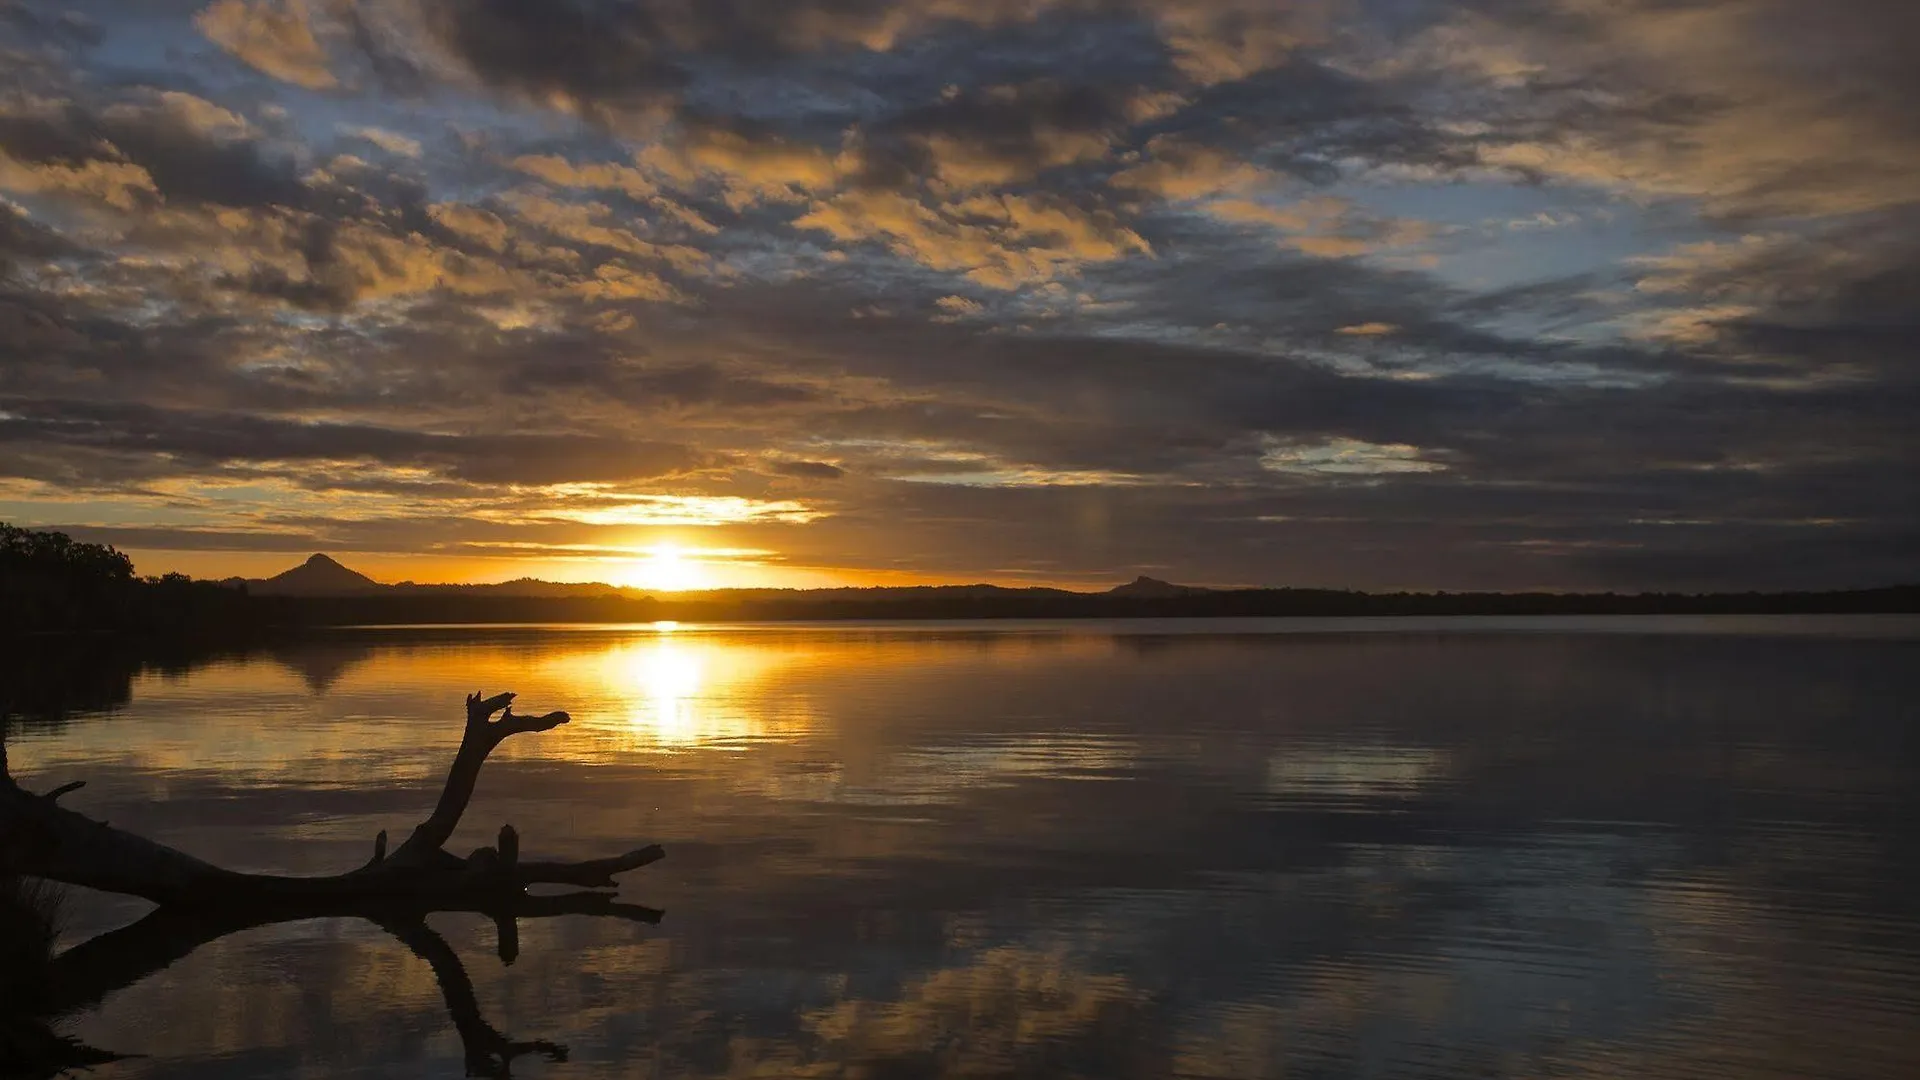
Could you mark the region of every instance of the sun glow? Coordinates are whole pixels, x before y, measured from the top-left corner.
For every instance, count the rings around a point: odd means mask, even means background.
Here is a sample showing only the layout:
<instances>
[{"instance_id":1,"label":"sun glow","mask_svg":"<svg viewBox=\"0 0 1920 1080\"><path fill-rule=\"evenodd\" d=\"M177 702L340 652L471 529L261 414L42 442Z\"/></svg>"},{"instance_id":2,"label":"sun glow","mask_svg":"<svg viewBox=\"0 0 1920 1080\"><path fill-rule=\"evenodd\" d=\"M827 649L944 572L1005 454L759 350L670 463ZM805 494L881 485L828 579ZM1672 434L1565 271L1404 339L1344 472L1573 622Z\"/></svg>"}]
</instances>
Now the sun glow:
<instances>
[{"instance_id":1,"label":"sun glow","mask_svg":"<svg viewBox=\"0 0 1920 1080\"><path fill-rule=\"evenodd\" d=\"M610 648L563 658L555 669L555 678L572 685L601 685L603 709L584 722L621 749L676 752L700 749L740 750L762 741L791 738L810 730L817 721L806 698L787 695L768 696L759 688L774 671L807 661L811 651L792 647L748 646L677 624L659 622Z\"/></svg>"},{"instance_id":2,"label":"sun glow","mask_svg":"<svg viewBox=\"0 0 1920 1080\"><path fill-rule=\"evenodd\" d=\"M713 586L701 557L698 553L674 544L658 544L645 557L634 561L622 576L621 584L643 589L671 592L705 589Z\"/></svg>"},{"instance_id":3,"label":"sun glow","mask_svg":"<svg viewBox=\"0 0 1920 1080\"><path fill-rule=\"evenodd\" d=\"M637 651L630 660L629 678L641 691L649 707L641 714L640 722L651 731L658 741L668 744L687 744L700 741L702 733L697 699L702 687L703 666L698 651L680 646L663 636L654 647Z\"/></svg>"}]
</instances>

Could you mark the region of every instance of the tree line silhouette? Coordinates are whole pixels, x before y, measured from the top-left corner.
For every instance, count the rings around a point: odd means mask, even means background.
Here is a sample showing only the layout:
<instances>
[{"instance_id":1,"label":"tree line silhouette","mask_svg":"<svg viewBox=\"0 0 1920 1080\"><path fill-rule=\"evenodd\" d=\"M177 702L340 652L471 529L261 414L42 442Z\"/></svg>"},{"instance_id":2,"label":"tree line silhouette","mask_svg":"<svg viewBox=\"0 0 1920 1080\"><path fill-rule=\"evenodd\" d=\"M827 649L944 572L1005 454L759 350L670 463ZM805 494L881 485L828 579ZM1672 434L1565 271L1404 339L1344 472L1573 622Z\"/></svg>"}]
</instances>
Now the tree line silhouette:
<instances>
[{"instance_id":1,"label":"tree line silhouette","mask_svg":"<svg viewBox=\"0 0 1920 1080\"><path fill-rule=\"evenodd\" d=\"M0 522L0 612L0 633L15 634L110 632L156 635L260 624L269 614L243 592L175 573L158 576L136 577L130 557L110 546L81 542L61 532L29 530Z\"/></svg>"},{"instance_id":2,"label":"tree line silhouette","mask_svg":"<svg viewBox=\"0 0 1920 1080\"><path fill-rule=\"evenodd\" d=\"M1883 613L1920 613L1920 585L1829 592L1653 593L1368 592L1309 588L1192 589L1160 596L969 586L701 593L688 596L637 596L609 590L605 595L541 596L505 595L453 586L377 587L379 591L329 596L250 595L244 585L193 580L180 574L138 578L128 557L111 547L81 542L59 532L38 532L0 524L0 635L106 632L161 638L253 636L264 630L387 624L815 620L1138 618Z\"/></svg>"}]
</instances>

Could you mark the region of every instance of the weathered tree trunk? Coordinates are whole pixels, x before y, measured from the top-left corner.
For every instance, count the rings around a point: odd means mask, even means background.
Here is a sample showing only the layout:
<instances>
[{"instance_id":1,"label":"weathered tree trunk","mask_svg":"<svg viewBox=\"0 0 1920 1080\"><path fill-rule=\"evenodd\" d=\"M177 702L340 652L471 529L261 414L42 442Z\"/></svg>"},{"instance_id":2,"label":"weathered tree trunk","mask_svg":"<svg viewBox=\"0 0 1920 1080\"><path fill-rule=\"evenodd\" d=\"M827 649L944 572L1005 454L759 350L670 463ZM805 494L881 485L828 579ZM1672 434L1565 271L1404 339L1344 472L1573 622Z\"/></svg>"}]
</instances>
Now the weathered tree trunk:
<instances>
[{"instance_id":1,"label":"weathered tree trunk","mask_svg":"<svg viewBox=\"0 0 1920 1080\"><path fill-rule=\"evenodd\" d=\"M477 692L467 698L465 729L442 793L431 815L389 857L384 833L376 840L374 858L358 869L330 876L302 877L236 872L61 807L57 799L80 785L71 783L39 796L19 787L7 770L3 732L0 736L0 871L145 898L168 909L268 908L313 906L335 914L352 914L356 905L431 910L469 908L504 897L523 896L529 884L558 884L589 888L615 888L615 876L664 857L656 844L607 858L578 862L528 861L519 858L517 834L507 825L500 832L500 847L484 847L461 859L444 849L472 797L482 765L494 748L511 735L550 730L570 721L565 711L525 718L511 713L512 692L484 699Z\"/></svg>"},{"instance_id":2,"label":"weathered tree trunk","mask_svg":"<svg viewBox=\"0 0 1920 1080\"><path fill-rule=\"evenodd\" d=\"M493 749L510 735L550 730L569 721L565 712L522 718L511 713L511 692L483 700L477 692L468 698L465 730L441 795L431 814L390 857L383 831L366 866L320 878L254 874L232 871L61 807L57 801L82 781L36 795L18 786L8 771L4 726L0 723L0 877L21 875L141 897L160 905L143 919L69 949L47 963L35 989L36 1016L71 1014L180 960L203 944L250 927L306 918L359 916L384 928L432 967L465 1049L466 1071L471 1076L508 1077L515 1059L532 1053L563 1061L566 1048L547 1040L515 1041L491 1026L481 1014L469 976L452 947L426 924L425 915L440 911L477 912L496 922L500 960L511 964L518 954L518 918L584 914L654 924L663 914L656 909L618 902L611 893L581 891L531 896L529 884L561 884L587 889L615 888L615 876L664 857L658 845L607 858L575 862L521 860L518 835L510 825L501 827L498 846L482 848L463 859L443 850L473 796L480 769ZM48 1076L116 1058L46 1032L51 1049L36 1065Z\"/></svg>"}]
</instances>

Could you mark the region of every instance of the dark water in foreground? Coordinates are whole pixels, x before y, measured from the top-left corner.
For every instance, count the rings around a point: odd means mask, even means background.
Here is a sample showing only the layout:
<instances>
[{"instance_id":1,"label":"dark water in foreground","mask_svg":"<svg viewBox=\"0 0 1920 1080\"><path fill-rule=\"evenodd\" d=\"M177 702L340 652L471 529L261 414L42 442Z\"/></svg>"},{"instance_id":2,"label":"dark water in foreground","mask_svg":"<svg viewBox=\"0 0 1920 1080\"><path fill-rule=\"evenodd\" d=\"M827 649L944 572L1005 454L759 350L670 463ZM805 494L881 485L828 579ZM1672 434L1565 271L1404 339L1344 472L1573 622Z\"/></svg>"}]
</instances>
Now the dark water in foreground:
<instances>
[{"instance_id":1,"label":"dark water in foreground","mask_svg":"<svg viewBox=\"0 0 1920 1080\"><path fill-rule=\"evenodd\" d=\"M486 1022L511 1037L565 1043L570 1061L518 1060L526 1077L1303 1076L1914 1077L1920 1065L1920 624L1910 620L1690 620L1514 623L1328 624L1250 623L375 631L134 679L125 706L13 731L13 771L31 788L86 778L70 805L235 867L318 873L359 865L382 827L400 837L428 810L458 733L461 694L516 689L524 713L569 708L572 726L510 741L495 755L453 849L468 851L511 820L531 855L591 857L658 840L668 860L627 876L622 898L667 910L658 927L578 916L523 922L518 962L501 965L490 921L457 913L430 920L462 960ZM376 926L351 919L259 927L213 942L80 1017L67 1029L98 1047L148 1056L102 1069L100 1077L460 1076L463 1046L430 965ZM67 933L75 941L138 916L144 904L81 897Z\"/></svg>"}]
</instances>

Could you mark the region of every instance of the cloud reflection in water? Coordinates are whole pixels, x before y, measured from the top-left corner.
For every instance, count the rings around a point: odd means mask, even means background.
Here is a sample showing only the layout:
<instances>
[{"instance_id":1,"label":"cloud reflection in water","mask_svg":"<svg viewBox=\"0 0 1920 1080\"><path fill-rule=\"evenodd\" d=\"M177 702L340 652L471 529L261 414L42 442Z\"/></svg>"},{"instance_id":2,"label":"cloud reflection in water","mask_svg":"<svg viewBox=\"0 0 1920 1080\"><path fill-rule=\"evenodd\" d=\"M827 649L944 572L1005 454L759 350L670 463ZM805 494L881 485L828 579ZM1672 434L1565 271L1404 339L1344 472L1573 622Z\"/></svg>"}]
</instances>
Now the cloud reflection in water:
<instances>
[{"instance_id":1,"label":"cloud reflection in water","mask_svg":"<svg viewBox=\"0 0 1920 1080\"><path fill-rule=\"evenodd\" d=\"M423 778L452 741L453 703L477 684L517 688L530 708L568 707L576 722L489 765L472 817L516 823L531 850L563 856L637 838L663 842L671 856L630 883L631 898L670 912L646 938L577 918L531 925L514 968L466 957L488 1016L572 1047L563 1076L1279 1076L1304 1074L1906 1077L1920 1073L1920 932L1909 903L1920 867L1899 822L1913 820L1920 768L1909 733L1920 670L1914 637L1375 633L1157 634L1149 628L905 630L768 628L744 630L490 631L427 641L386 637L315 687L267 655L136 682L126 708L17 732L15 771L39 786L87 777L74 805L233 865L323 870L364 860L367 836L419 814ZM319 922L229 938L110 1000L79 1031L93 1044L154 1053L116 1076L421 1075L460 1067L427 971L351 927ZM447 919L450 941L482 932Z\"/></svg>"}]
</instances>

